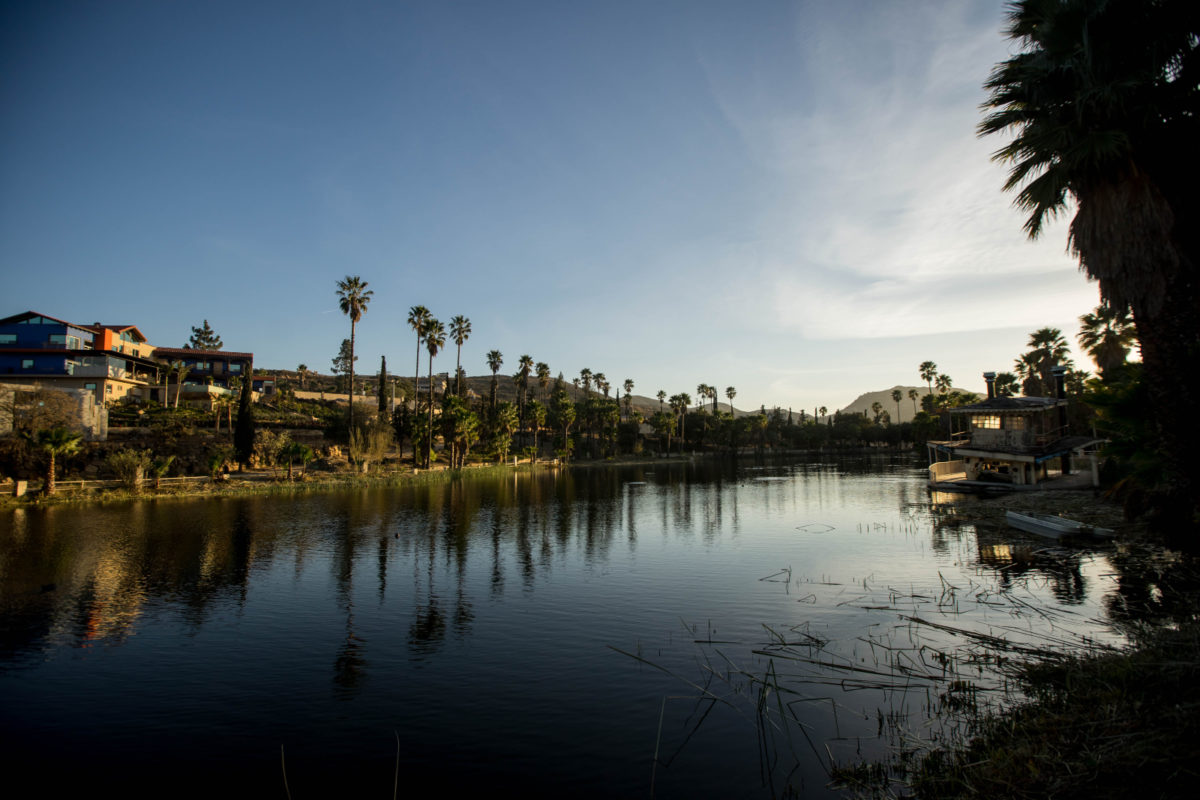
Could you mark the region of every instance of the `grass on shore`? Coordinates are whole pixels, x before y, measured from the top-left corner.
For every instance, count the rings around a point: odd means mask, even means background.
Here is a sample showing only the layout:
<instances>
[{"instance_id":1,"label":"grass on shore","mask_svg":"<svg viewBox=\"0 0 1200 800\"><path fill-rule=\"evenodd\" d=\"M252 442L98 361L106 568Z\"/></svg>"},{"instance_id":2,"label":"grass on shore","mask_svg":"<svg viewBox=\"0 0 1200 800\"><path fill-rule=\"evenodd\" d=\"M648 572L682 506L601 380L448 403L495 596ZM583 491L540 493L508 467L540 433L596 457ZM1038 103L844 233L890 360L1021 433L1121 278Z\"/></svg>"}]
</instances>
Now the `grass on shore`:
<instances>
[{"instance_id":1,"label":"grass on shore","mask_svg":"<svg viewBox=\"0 0 1200 800\"><path fill-rule=\"evenodd\" d=\"M1123 798L1139 796L1165 798L1192 796L1200 771L1200 623L1193 621L1182 626L1163 628L1144 634L1135 648L1123 652L1029 661L1014 667L1014 676L1025 690L1028 700L1001 713L983 714L973 722L973 736L960 748L937 748L916 759L902 757L893 764L862 764L837 770L837 783L862 797L913 796L923 798Z\"/></svg>"},{"instance_id":2,"label":"grass on shore","mask_svg":"<svg viewBox=\"0 0 1200 800\"><path fill-rule=\"evenodd\" d=\"M440 482L467 473L474 475L511 471L512 467L493 464L474 466L467 470L438 469L413 471L409 468L362 473L349 471L296 473L294 480L287 480L285 471L258 470L247 473L232 473L227 480L164 485L158 489L153 489L149 482L139 493L127 488L111 488L60 492L48 497L35 492L18 499L10 495L0 496L0 508L37 505L92 504L99 503L216 497L252 496L341 490L347 488L367 488Z\"/></svg>"}]
</instances>

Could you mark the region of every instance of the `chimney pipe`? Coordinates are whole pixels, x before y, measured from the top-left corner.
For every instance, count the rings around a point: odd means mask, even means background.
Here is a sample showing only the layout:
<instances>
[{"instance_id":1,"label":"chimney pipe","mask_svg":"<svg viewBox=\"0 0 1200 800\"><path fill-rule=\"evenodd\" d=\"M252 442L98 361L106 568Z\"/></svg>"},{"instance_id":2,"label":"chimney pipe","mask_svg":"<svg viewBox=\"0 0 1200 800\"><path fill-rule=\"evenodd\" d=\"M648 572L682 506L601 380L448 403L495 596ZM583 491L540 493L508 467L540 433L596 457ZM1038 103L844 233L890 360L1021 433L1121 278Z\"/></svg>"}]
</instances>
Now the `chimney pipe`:
<instances>
[{"instance_id":1,"label":"chimney pipe","mask_svg":"<svg viewBox=\"0 0 1200 800\"><path fill-rule=\"evenodd\" d=\"M987 399L993 399L995 396L995 386L996 372L990 371L983 373L983 377L986 383L987 389Z\"/></svg>"},{"instance_id":2,"label":"chimney pipe","mask_svg":"<svg viewBox=\"0 0 1200 800\"><path fill-rule=\"evenodd\" d=\"M1055 387L1055 397L1058 399L1066 399L1065 384L1065 379L1067 368L1056 364L1051 371L1054 379Z\"/></svg>"}]
</instances>

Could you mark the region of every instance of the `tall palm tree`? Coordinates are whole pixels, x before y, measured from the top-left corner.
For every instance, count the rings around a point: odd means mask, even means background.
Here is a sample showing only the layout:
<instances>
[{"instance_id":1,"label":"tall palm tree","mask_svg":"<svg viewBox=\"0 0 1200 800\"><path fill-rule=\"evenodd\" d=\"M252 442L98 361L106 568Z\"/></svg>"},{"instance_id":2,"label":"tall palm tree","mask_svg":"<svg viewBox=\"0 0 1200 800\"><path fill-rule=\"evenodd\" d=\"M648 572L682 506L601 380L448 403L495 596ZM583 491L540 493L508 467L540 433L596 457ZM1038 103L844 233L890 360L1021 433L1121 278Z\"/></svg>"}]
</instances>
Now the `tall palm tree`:
<instances>
[{"instance_id":1,"label":"tall palm tree","mask_svg":"<svg viewBox=\"0 0 1200 800\"><path fill-rule=\"evenodd\" d=\"M550 380L550 368L548 364L544 362L538 362L535 367L535 373L538 380L539 384L543 389L544 401L548 407L549 401L549 393L548 388Z\"/></svg>"},{"instance_id":2,"label":"tall palm tree","mask_svg":"<svg viewBox=\"0 0 1200 800\"><path fill-rule=\"evenodd\" d=\"M580 379L583 387L585 398L590 392L593 378L593 374L589 367L580 370Z\"/></svg>"},{"instance_id":3,"label":"tall palm tree","mask_svg":"<svg viewBox=\"0 0 1200 800\"><path fill-rule=\"evenodd\" d=\"M680 448L682 452L685 440L686 427L686 423L685 419L687 410L691 403L691 397L686 393L680 393L670 398L670 403L672 408L676 413L679 419L680 425Z\"/></svg>"},{"instance_id":4,"label":"tall palm tree","mask_svg":"<svg viewBox=\"0 0 1200 800\"><path fill-rule=\"evenodd\" d=\"M534 362L531 356L527 355L520 356L518 364L518 373L513 377L520 390L520 399L518 409L518 416L520 427L524 428L526 402L528 389L529 379L534 366Z\"/></svg>"},{"instance_id":5,"label":"tall palm tree","mask_svg":"<svg viewBox=\"0 0 1200 800\"><path fill-rule=\"evenodd\" d=\"M347 276L344 280L337 282L337 294L341 311L350 318L351 324L349 373L349 417L350 429L353 430L354 376L353 368L356 324L360 321L373 295L373 291L367 289L368 283L357 276Z\"/></svg>"},{"instance_id":6,"label":"tall palm tree","mask_svg":"<svg viewBox=\"0 0 1200 800\"><path fill-rule=\"evenodd\" d=\"M433 446L433 398L432 365L433 359L443 347L446 341L446 331L444 325L439 321L433 318L429 318L424 325L423 335L429 358L428 385L428 429L429 441L424 457L424 462L427 469L430 465L430 456Z\"/></svg>"},{"instance_id":7,"label":"tall palm tree","mask_svg":"<svg viewBox=\"0 0 1200 800\"><path fill-rule=\"evenodd\" d=\"M300 385L300 389L303 390L304 388L306 376L309 370L306 364L300 363L297 369Z\"/></svg>"},{"instance_id":8,"label":"tall palm tree","mask_svg":"<svg viewBox=\"0 0 1200 800\"><path fill-rule=\"evenodd\" d=\"M30 439L33 445L47 454L47 464L43 487L43 494L48 495L54 494L56 489L56 461L57 457L69 454L78 450L82 436L61 427L48 430L40 430Z\"/></svg>"},{"instance_id":9,"label":"tall palm tree","mask_svg":"<svg viewBox=\"0 0 1200 800\"><path fill-rule=\"evenodd\" d=\"M623 381L623 388L625 393L624 402L627 422L631 417L632 392L634 388L634 381L628 378Z\"/></svg>"},{"instance_id":10,"label":"tall palm tree","mask_svg":"<svg viewBox=\"0 0 1200 800\"><path fill-rule=\"evenodd\" d=\"M1020 380L1021 392L1026 396L1040 396L1044 394L1040 376L1040 357L1034 350L1024 354L1014 361L1015 376Z\"/></svg>"},{"instance_id":11,"label":"tall palm tree","mask_svg":"<svg viewBox=\"0 0 1200 800\"><path fill-rule=\"evenodd\" d=\"M924 361L919 366L919 374L921 378L927 381L928 394L933 396L933 382L938 375L937 366L933 361Z\"/></svg>"},{"instance_id":12,"label":"tall palm tree","mask_svg":"<svg viewBox=\"0 0 1200 800\"><path fill-rule=\"evenodd\" d=\"M919 392L915 389L910 388L907 393L908 398L912 401L914 410L914 419L918 411L917 402L919 398Z\"/></svg>"},{"instance_id":13,"label":"tall palm tree","mask_svg":"<svg viewBox=\"0 0 1200 800\"><path fill-rule=\"evenodd\" d=\"M425 327L431 316L430 310L421 304L411 307L407 318L407 322L416 334L416 352L413 389L413 411L417 411L418 401L419 365L421 346L423 340Z\"/></svg>"},{"instance_id":14,"label":"tall palm tree","mask_svg":"<svg viewBox=\"0 0 1200 800\"><path fill-rule=\"evenodd\" d=\"M1046 221L1074 207L1068 242L1086 275L1098 281L1103 303L1131 311L1137 330L1153 429L1164 457L1164 480L1160 508L1169 517L1188 517L1200 511L1200 459L1194 458L1188 435L1200 404L1200 373L1187 367L1200 351L1200 282L1195 277L1200 258L1200 238L1195 221L1200 215L1200 159L1195 158L1195 142L1200 140L1200 116L1196 112L1200 67L1196 45L1200 32L1200 10L1194 0L1021 0L1010 6L1007 34L1019 46L1016 54L996 66L986 84L989 113L977 128L981 135L1010 133L1014 136L994 157L1010 166L1006 190L1018 190L1014 203L1029 214L1024 227L1031 239L1041 234Z\"/></svg>"},{"instance_id":15,"label":"tall palm tree","mask_svg":"<svg viewBox=\"0 0 1200 800\"><path fill-rule=\"evenodd\" d=\"M471 332L471 323L467 317L459 315L452 318L450 325L450 336L457 346L456 365L456 371L455 376L456 380L455 395L462 396L461 361L461 346L468 339Z\"/></svg>"},{"instance_id":16,"label":"tall palm tree","mask_svg":"<svg viewBox=\"0 0 1200 800\"><path fill-rule=\"evenodd\" d=\"M664 401L667 396L665 391L660 389L657 393L656 396L659 401L660 405L660 414L663 410L663 405Z\"/></svg>"},{"instance_id":17,"label":"tall palm tree","mask_svg":"<svg viewBox=\"0 0 1200 800\"><path fill-rule=\"evenodd\" d=\"M737 393L736 389L732 386L728 386L725 390L725 395L729 401L730 407L730 411L731 415L734 413L733 400Z\"/></svg>"},{"instance_id":18,"label":"tall palm tree","mask_svg":"<svg viewBox=\"0 0 1200 800\"><path fill-rule=\"evenodd\" d=\"M1129 351L1136 339L1136 331L1126 309L1115 309L1102 303L1092 312L1086 313L1079 318L1082 326L1077 338L1080 345L1094 361L1103 377L1107 371L1125 363Z\"/></svg>"},{"instance_id":19,"label":"tall palm tree","mask_svg":"<svg viewBox=\"0 0 1200 800\"><path fill-rule=\"evenodd\" d=\"M1018 370L1024 372L1025 381L1024 392L1027 396L1051 396L1055 388L1053 369L1055 365L1073 366L1069 353L1069 346L1060 329L1047 327L1031 332L1027 345L1031 349L1018 360Z\"/></svg>"},{"instance_id":20,"label":"tall palm tree","mask_svg":"<svg viewBox=\"0 0 1200 800\"><path fill-rule=\"evenodd\" d=\"M901 421L901 416L900 403L903 397L903 391L898 388L891 391L891 397L897 406L897 411L896 422L898 425Z\"/></svg>"},{"instance_id":21,"label":"tall palm tree","mask_svg":"<svg viewBox=\"0 0 1200 800\"><path fill-rule=\"evenodd\" d=\"M497 392L497 375L499 370L503 363L503 359L501 351L497 350L490 350L486 357L488 365L492 372L492 379L490 393L490 407L494 411L496 406Z\"/></svg>"}]
</instances>

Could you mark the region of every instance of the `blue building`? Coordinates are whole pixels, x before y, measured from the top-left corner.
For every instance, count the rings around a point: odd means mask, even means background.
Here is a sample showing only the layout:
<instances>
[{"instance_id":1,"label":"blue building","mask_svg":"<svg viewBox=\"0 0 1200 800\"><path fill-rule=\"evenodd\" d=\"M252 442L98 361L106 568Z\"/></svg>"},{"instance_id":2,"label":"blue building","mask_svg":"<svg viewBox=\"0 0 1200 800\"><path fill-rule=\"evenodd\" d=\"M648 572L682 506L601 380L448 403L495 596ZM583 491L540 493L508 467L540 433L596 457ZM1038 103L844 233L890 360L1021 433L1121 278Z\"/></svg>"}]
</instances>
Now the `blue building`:
<instances>
[{"instance_id":1,"label":"blue building","mask_svg":"<svg viewBox=\"0 0 1200 800\"><path fill-rule=\"evenodd\" d=\"M0 320L0 382L91 391L98 403L127 402L176 402L175 395L179 394L178 404L210 409L215 397L229 394L236 384L252 375L253 353L197 350L185 348L155 348L135 325L78 324L29 310ZM181 364L187 368L180 382L177 369Z\"/></svg>"},{"instance_id":2,"label":"blue building","mask_svg":"<svg viewBox=\"0 0 1200 800\"><path fill-rule=\"evenodd\" d=\"M157 383L160 366L152 357L153 349L134 325L77 324L32 311L0 319L0 381L28 384L36 384L92 391L100 403L128 399L137 402L151 399L148 388Z\"/></svg>"}]
</instances>

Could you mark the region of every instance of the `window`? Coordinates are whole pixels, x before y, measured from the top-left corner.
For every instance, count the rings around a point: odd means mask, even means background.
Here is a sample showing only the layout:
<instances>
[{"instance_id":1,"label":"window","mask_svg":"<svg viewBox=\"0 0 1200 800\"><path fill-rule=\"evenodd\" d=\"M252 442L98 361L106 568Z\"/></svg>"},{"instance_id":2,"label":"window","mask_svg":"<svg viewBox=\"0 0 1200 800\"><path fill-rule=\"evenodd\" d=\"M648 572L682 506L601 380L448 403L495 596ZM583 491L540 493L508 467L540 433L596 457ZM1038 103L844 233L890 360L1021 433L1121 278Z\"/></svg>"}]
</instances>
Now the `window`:
<instances>
[{"instance_id":1,"label":"window","mask_svg":"<svg viewBox=\"0 0 1200 800\"><path fill-rule=\"evenodd\" d=\"M238 363L231 363L229 366L230 373L236 374L240 374L242 371L242 364Z\"/></svg>"},{"instance_id":2,"label":"window","mask_svg":"<svg viewBox=\"0 0 1200 800\"><path fill-rule=\"evenodd\" d=\"M980 429L998 429L1001 427L1000 422L1000 417L997 415L973 415L971 419L971 424L973 428Z\"/></svg>"},{"instance_id":3,"label":"window","mask_svg":"<svg viewBox=\"0 0 1200 800\"><path fill-rule=\"evenodd\" d=\"M1004 427L1008 430L1021 431L1025 430L1026 424L1026 419L1022 416L1009 416L1005 418L1005 423Z\"/></svg>"},{"instance_id":4,"label":"window","mask_svg":"<svg viewBox=\"0 0 1200 800\"><path fill-rule=\"evenodd\" d=\"M22 369L33 369L34 365L33 359L23 359L21 363L22 363Z\"/></svg>"},{"instance_id":5,"label":"window","mask_svg":"<svg viewBox=\"0 0 1200 800\"><path fill-rule=\"evenodd\" d=\"M93 390L93 392L96 388L96 384L94 383L85 383L84 385L84 389L87 390Z\"/></svg>"},{"instance_id":6,"label":"window","mask_svg":"<svg viewBox=\"0 0 1200 800\"><path fill-rule=\"evenodd\" d=\"M0 344L11 344L16 343L17 339L17 334L0 334Z\"/></svg>"},{"instance_id":7,"label":"window","mask_svg":"<svg viewBox=\"0 0 1200 800\"><path fill-rule=\"evenodd\" d=\"M80 341L79 337L63 334L51 334L49 338L49 343L53 345L64 347L67 349L80 349Z\"/></svg>"}]
</instances>

